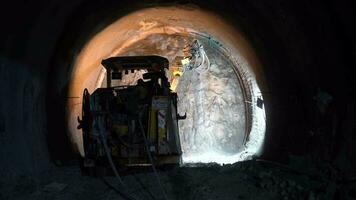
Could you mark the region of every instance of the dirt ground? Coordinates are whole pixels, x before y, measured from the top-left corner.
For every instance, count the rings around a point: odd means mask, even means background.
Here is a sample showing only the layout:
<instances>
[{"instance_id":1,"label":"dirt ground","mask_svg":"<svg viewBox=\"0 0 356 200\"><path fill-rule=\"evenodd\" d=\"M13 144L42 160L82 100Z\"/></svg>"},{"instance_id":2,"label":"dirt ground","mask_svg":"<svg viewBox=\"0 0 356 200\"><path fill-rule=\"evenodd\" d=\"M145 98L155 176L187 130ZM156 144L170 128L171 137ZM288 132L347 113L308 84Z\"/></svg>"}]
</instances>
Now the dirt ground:
<instances>
[{"instance_id":1,"label":"dirt ground","mask_svg":"<svg viewBox=\"0 0 356 200\"><path fill-rule=\"evenodd\" d=\"M159 173L160 179L168 198L172 200L191 200L200 199L207 200L252 199L305 199L309 200L324 199L356 199L356 179L351 177L345 177L337 170L327 164L308 163L304 158L295 160L291 165L285 165L263 161L247 161L230 165L202 164L187 165L177 168L164 171ZM97 178L82 176L78 166L57 166L37 178L24 176L0 182L0 199L5 200L37 199L42 200L91 200L97 199L112 200L129 199L128 195L134 199L164 199L157 180L152 172L131 173L123 176L123 180L126 185L126 189L120 186L119 181L113 177Z\"/></svg>"}]
</instances>

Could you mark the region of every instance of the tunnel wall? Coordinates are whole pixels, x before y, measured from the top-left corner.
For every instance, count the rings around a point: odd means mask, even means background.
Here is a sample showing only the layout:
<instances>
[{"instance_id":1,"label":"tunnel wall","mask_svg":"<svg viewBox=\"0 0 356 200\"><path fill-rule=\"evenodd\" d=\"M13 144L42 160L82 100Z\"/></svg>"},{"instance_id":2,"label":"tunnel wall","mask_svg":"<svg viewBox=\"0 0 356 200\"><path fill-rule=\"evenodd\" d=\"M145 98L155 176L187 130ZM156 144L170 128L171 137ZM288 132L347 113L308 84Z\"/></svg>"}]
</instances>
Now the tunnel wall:
<instances>
[{"instance_id":1,"label":"tunnel wall","mask_svg":"<svg viewBox=\"0 0 356 200\"><path fill-rule=\"evenodd\" d=\"M0 104L0 164L1 162L0 174L2 177L6 176L10 177L19 174L39 174L43 168L48 167L48 149L46 143L46 125L45 100L43 97L45 93L45 87L42 80L29 72L24 65L9 60L5 58L0 58L0 82L1 86L0 91L1 95Z\"/></svg>"},{"instance_id":2,"label":"tunnel wall","mask_svg":"<svg viewBox=\"0 0 356 200\"><path fill-rule=\"evenodd\" d=\"M309 1L305 0L289 2L281 1L227 1L223 2L210 0L199 6L215 11L233 24L240 27L244 30L255 47L264 67L264 72L269 90L264 92L266 98L265 103L267 110L267 137L263 158L285 160L290 154L309 155L328 160L344 160L351 169L355 163L355 123L356 114L355 95L355 39L356 31L353 24L356 19L352 1ZM2 6L1 19L5 28L1 32L0 48L1 60L1 89L0 132L1 138L13 138L10 140L1 139L1 164L1 173L30 173L46 169L51 159L66 159L73 156L65 136L64 111L61 106L65 104L68 77L71 69L71 62L77 53L79 46L94 32L101 29L96 24L104 19L105 14L112 13L113 19L121 14L113 14L113 8L121 8L124 13L133 9L134 5L141 7L153 6L161 1L141 1L129 1L109 1L105 4L94 1L70 3L53 0L32 2L16 1L7 2ZM318 88L333 97L324 113L319 112L317 95Z\"/></svg>"},{"instance_id":3,"label":"tunnel wall","mask_svg":"<svg viewBox=\"0 0 356 200\"><path fill-rule=\"evenodd\" d=\"M55 129L60 125L60 120L63 116L60 111L48 119L48 108L57 108L61 100L52 101L51 94L55 93L57 98L62 89L54 84L49 80L52 69L51 61L59 36L62 32L68 16L75 5L70 3L60 7L56 1L40 1L34 2L12 1L2 3L0 13L2 27L0 43L0 119L0 177L0 185L6 180L25 175L32 176L39 176L51 166L51 160L68 158L72 151L68 147L60 129Z\"/></svg>"}]
</instances>

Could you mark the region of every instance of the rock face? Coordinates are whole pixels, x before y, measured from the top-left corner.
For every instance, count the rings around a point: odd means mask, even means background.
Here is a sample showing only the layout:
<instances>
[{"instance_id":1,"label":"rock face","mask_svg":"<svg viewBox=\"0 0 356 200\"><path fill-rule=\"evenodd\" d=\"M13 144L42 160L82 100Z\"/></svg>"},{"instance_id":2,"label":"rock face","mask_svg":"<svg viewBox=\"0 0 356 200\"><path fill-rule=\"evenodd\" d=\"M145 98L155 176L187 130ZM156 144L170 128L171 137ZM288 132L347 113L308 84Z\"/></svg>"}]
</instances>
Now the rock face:
<instances>
[{"instance_id":1,"label":"rock face","mask_svg":"<svg viewBox=\"0 0 356 200\"><path fill-rule=\"evenodd\" d=\"M205 153L223 154L222 155L238 153L242 149L245 127L245 122L243 98L241 93L241 89L231 64L216 50L210 47L208 41L201 40L203 42L197 42L191 46L192 57L190 63L185 66L185 71L178 84L177 91L179 99L178 104L178 110L182 113L186 112L188 118L179 122L183 152L185 157L189 157L188 161L199 161L191 158ZM214 162L213 158L208 156L201 162Z\"/></svg>"}]
</instances>

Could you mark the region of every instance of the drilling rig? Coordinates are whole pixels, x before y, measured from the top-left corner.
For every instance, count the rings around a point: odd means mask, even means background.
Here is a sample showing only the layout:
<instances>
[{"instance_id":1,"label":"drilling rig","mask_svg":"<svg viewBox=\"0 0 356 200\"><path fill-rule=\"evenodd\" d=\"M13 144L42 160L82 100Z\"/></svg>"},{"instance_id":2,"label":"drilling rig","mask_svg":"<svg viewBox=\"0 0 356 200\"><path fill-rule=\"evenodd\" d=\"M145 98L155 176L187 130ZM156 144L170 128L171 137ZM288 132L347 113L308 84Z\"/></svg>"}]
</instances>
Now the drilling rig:
<instances>
[{"instance_id":1,"label":"drilling rig","mask_svg":"<svg viewBox=\"0 0 356 200\"><path fill-rule=\"evenodd\" d=\"M89 174L100 173L106 175L111 171L115 171L115 168L122 169L155 165L158 166L176 166L181 164L181 149L178 126L178 120L186 118L177 114L177 94L170 90L170 84L164 71L169 68L169 62L166 58L158 56L128 56L126 57L112 57L101 61L101 63L106 70L106 87L97 88L91 95L86 88L83 93L82 108L82 119L78 119L79 124L78 128L82 130L83 138L84 156L81 163L82 171ZM118 82L131 73L135 73L140 71L143 75L137 80L135 84L115 86L114 81Z\"/></svg>"}]
</instances>

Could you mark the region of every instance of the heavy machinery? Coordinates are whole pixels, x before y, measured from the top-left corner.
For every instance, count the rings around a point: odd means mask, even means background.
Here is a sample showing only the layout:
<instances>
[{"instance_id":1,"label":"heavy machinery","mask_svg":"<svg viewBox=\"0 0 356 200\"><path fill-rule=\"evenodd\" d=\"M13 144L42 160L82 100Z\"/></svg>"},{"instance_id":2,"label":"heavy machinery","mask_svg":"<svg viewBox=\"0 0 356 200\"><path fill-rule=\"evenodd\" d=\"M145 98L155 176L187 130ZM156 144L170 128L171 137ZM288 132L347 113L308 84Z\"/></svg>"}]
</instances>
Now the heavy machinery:
<instances>
[{"instance_id":1,"label":"heavy machinery","mask_svg":"<svg viewBox=\"0 0 356 200\"><path fill-rule=\"evenodd\" d=\"M113 57L103 60L102 63L106 70L106 87L102 88L97 88L91 95L86 88L83 93L82 114L82 119L78 119L79 124L78 128L82 128L84 151L84 157L82 161L82 171L91 173L99 171L105 175L114 168L125 169L132 167L137 167L154 165L159 166L166 166L179 165L181 162L181 149L178 128L178 119L185 119L177 114L177 95L170 90L170 84L165 74L165 69L168 69L169 63L167 59L159 56L130 56L128 57ZM138 79L136 85L129 85L113 86L114 80L119 80L128 74L137 72L138 71L143 72L142 79Z\"/></svg>"}]
</instances>

